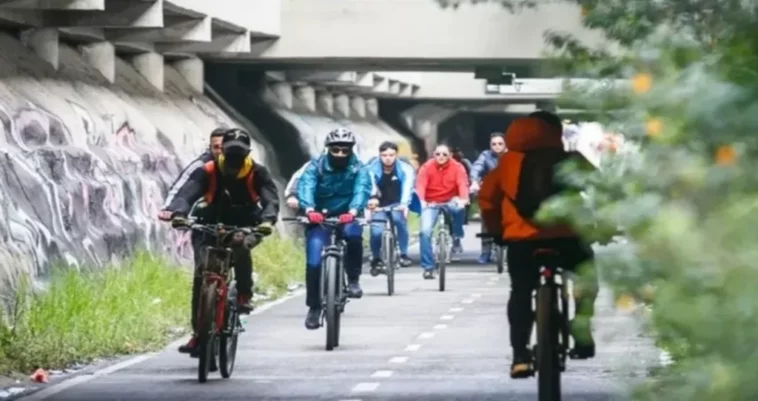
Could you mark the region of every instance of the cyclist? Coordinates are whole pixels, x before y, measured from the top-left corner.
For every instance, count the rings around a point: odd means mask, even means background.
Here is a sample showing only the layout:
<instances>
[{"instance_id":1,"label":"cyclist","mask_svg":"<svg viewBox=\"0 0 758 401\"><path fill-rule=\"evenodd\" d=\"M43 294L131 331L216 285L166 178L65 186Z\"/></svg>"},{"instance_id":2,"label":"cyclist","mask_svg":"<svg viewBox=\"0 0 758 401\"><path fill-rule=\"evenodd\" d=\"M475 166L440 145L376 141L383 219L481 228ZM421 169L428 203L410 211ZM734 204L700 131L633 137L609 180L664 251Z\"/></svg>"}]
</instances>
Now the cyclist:
<instances>
[{"instance_id":1,"label":"cyclist","mask_svg":"<svg viewBox=\"0 0 758 401\"><path fill-rule=\"evenodd\" d=\"M372 190L371 179L367 169L358 159L354 152L356 141L354 134L349 129L339 128L328 133L325 143L328 150L326 154L310 162L298 181L297 192L298 201L312 225L306 228L306 304L309 309L305 322L306 329L316 329L320 327L321 305L320 283L321 273L321 251L328 237L328 230L318 225L325 217L336 216L344 223L342 235L347 244L344 264L348 279L348 297L360 298L363 293L359 283L363 258L362 227L353 221L366 207ZM327 209L327 216L321 212Z\"/></svg>"},{"instance_id":2,"label":"cyclist","mask_svg":"<svg viewBox=\"0 0 758 401\"><path fill-rule=\"evenodd\" d=\"M446 145L438 145L434 152L434 158L426 162L419 168L416 181L416 192L421 203L420 264L424 271L423 275L424 279L434 279L434 260L431 239L433 229L440 212L439 208L429 208L428 203L440 203L451 214L453 231L453 242L451 253L462 254L461 238L463 238L463 219L464 207L469 202L468 179L463 165L451 158L450 148Z\"/></svg>"},{"instance_id":3,"label":"cyclist","mask_svg":"<svg viewBox=\"0 0 758 401\"><path fill-rule=\"evenodd\" d=\"M391 142L383 142L379 148L379 157L367 165L369 172L372 176L372 181L377 185L377 197L372 198L367 205L370 210L376 207L396 206L396 210L391 214L395 225L398 244L400 251L399 264L404 267L409 267L412 263L407 254L408 250L409 235L407 225L408 209L412 196L415 178L415 172L411 165L397 158L398 145ZM371 225L370 245L372 256L371 267L376 268L382 265L380 255L383 224L375 223ZM379 219L389 219L388 213L374 213L373 216Z\"/></svg>"},{"instance_id":4,"label":"cyclist","mask_svg":"<svg viewBox=\"0 0 758 401\"><path fill-rule=\"evenodd\" d=\"M479 156L473 164L470 174L471 184L471 192L475 193L479 191L481 182L486 175L496 167L499 157L506 152L505 138L503 133L497 132L490 133L490 149L482 151ZM491 256L492 240L489 238L481 238L481 253L478 262L484 264L491 262ZM481 229L481 233L486 233L486 227L482 220Z\"/></svg>"},{"instance_id":5,"label":"cyclist","mask_svg":"<svg viewBox=\"0 0 758 401\"><path fill-rule=\"evenodd\" d=\"M538 279L538 272L533 260L534 251L541 248L555 249L561 255L563 268L573 272L581 264L594 258L591 247L583 243L577 234L567 225L539 225L532 221L535 214L544 200L567 189L554 181L554 171L557 165L563 161L581 155L564 152L561 136L562 132L560 120L551 113L544 112L513 121L507 130L506 141L509 151L502 156L495 170L486 176L479 195L479 203L488 232L495 234L508 244L507 255L508 270L511 281L511 294L508 306L511 344L513 349L513 362L510 373L512 378L523 378L532 375L531 357L527 348L534 319L532 307L532 294ZM582 359L594 357L595 349L589 323L593 313L593 307L597 292L597 278L590 263L587 280L577 280L575 284L576 317L570 326L577 346L571 352L572 357Z\"/></svg>"},{"instance_id":6,"label":"cyclist","mask_svg":"<svg viewBox=\"0 0 758 401\"><path fill-rule=\"evenodd\" d=\"M187 216L193 204L202 197L206 206L200 210L198 217L204 223L221 223L238 226L257 226L260 233L265 235L271 233L279 212L279 202L277 188L267 168L254 162L250 154L251 138L245 131L238 129L229 129L224 133L222 141L222 151L216 160L205 163L202 169L194 170L182 184L171 202L166 209L170 214L169 219ZM255 236L251 235L244 238L236 238L233 256L238 297L237 302L241 313L248 313L253 309L252 300L253 290L251 248L256 245ZM202 278L196 276L193 281L192 296L192 327L196 328L197 305ZM178 350L183 353L194 353L196 346L196 334ZM212 244L215 239L210 236L201 235L199 245ZM196 267L202 262L202 255L196 251L195 258Z\"/></svg>"},{"instance_id":7,"label":"cyclist","mask_svg":"<svg viewBox=\"0 0 758 401\"><path fill-rule=\"evenodd\" d=\"M464 166L466 172L466 176L469 177L472 166L472 164L465 156L462 150L458 147L454 147L451 152L453 158ZM470 211L471 203L468 203L464 209L464 225L468 224ZM471 181L469 180L468 184L470 185Z\"/></svg>"}]
</instances>

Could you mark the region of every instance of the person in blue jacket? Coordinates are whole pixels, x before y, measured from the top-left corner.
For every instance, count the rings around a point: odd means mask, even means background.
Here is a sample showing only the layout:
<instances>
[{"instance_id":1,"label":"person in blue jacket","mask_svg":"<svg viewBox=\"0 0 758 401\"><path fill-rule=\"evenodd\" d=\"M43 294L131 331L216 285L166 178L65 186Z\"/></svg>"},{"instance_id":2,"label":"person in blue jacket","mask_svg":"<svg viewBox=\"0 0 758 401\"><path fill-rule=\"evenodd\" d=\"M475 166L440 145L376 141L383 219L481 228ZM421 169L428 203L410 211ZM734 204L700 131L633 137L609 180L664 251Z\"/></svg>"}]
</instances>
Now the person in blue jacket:
<instances>
[{"instance_id":1,"label":"person in blue jacket","mask_svg":"<svg viewBox=\"0 0 758 401\"><path fill-rule=\"evenodd\" d=\"M312 224L306 227L306 304L309 309L305 322L306 329L319 329L321 312L321 296L320 285L322 248L328 240L329 231L326 227L319 225L325 218L338 216L342 224L343 239L347 242L344 264L348 279L347 295L352 298L360 298L363 293L359 283L363 258L362 227L354 220L366 207L373 188L368 170L360 161L354 153L356 138L351 130L339 128L329 132L325 141L327 153L311 161L300 177L297 184L297 194L298 204Z\"/></svg>"},{"instance_id":2,"label":"person in blue jacket","mask_svg":"<svg viewBox=\"0 0 758 401\"><path fill-rule=\"evenodd\" d=\"M379 157L373 159L367 166L373 182L377 190L377 196L369 201L368 208L381 207L394 207L395 209L392 214L395 226L398 244L400 251L399 264L404 267L409 267L412 263L408 256L408 250L409 236L407 222L408 213L414 189L415 173L413 166L397 158L398 145L391 142L383 142L379 148ZM382 266L382 261L380 257L381 245L381 239L384 223L376 223L371 224L370 239L370 245L372 256L371 267L373 276ZM387 211L372 213L372 217L383 220L389 218Z\"/></svg>"},{"instance_id":3,"label":"person in blue jacket","mask_svg":"<svg viewBox=\"0 0 758 401\"><path fill-rule=\"evenodd\" d=\"M490 149L484 150L475 161L472 166L470 172L470 193L477 193L484 178L490 171L494 170L498 163L500 157L506 152L506 148L504 134L500 132L493 132L490 136ZM491 255L492 243L492 239L488 238L482 238L481 245L481 253L478 262L483 265L492 261ZM486 228L482 221L481 228L481 232L485 234Z\"/></svg>"}]
</instances>

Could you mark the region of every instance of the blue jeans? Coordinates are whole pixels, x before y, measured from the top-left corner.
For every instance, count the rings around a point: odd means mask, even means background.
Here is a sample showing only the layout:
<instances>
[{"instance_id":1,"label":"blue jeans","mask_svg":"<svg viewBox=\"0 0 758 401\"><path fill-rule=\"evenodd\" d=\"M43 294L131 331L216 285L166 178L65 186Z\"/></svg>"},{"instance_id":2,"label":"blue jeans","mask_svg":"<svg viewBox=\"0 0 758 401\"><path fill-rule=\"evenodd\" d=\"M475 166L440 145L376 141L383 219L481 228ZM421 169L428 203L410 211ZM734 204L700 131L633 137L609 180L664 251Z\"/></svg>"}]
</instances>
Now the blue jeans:
<instances>
[{"instance_id":1,"label":"blue jeans","mask_svg":"<svg viewBox=\"0 0 758 401\"><path fill-rule=\"evenodd\" d=\"M432 246L432 238L433 229L438 217L441 212L440 208L445 208L449 213L452 219L453 237L454 240L460 240L464 235L463 229L464 213L464 209L452 202L444 205L428 207L422 210L421 215L420 248L420 263L422 268L426 270L432 270L434 267L434 258Z\"/></svg>"},{"instance_id":2,"label":"blue jeans","mask_svg":"<svg viewBox=\"0 0 758 401\"><path fill-rule=\"evenodd\" d=\"M323 247L329 242L330 228L318 225L308 225L305 232L306 246L306 304L310 307L320 307L320 280L322 259L321 254ZM349 223L342 227L342 237L346 242L344 266L349 280L356 280L360 277L363 259L362 227L356 223Z\"/></svg>"},{"instance_id":3,"label":"blue jeans","mask_svg":"<svg viewBox=\"0 0 758 401\"><path fill-rule=\"evenodd\" d=\"M392 211L392 218L394 222L397 239L401 255L407 255L409 240L409 236L407 222L403 215L403 213L399 211ZM380 257L381 243L381 236L386 223L382 222L371 223L370 234L370 245L372 256L375 260ZM376 212L372 214L372 218L387 220L389 212Z\"/></svg>"}]
</instances>

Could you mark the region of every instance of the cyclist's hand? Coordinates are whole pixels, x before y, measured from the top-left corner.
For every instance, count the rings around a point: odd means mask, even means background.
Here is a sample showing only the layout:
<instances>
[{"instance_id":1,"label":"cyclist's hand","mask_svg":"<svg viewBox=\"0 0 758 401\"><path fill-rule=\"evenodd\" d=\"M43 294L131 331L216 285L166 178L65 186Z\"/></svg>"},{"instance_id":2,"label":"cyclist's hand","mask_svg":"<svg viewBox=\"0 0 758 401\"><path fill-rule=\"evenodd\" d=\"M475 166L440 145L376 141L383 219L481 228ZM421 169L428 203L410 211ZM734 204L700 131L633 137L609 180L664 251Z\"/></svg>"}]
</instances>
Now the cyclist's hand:
<instances>
[{"instance_id":1,"label":"cyclist's hand","mask_svg":"<svg viewBox=\"0 0 758 401\"><path fill-rule=\"evenodd\" d=\"M232 241L231 239L232 244L237 245L242 244L245 238L245 233L241 231L237 231L232 234Z\"/></svg>"},{"instance_id":2,"label":"cyclist's hand","mask_svg":"<svg viewBox=\"0 0 758 401\"><path fill-rule=\"evenodd\" d=\"M291 196L287 198L286 201L287 206L291 208L296 209L298 208L299 204L297 197L293 196Z\"/></svg>"},{"instance_id":3,"label":"cyclist's hand","mask_svg":"<svg viewBox=\"0 0 758 401\"><path fill-rule=\"evenodd\" d=\"M372 198L370 199L369 200L367 206L368 209L371 210L375 209L379 204L379 200L376 198Z\"/></svg>"},{"instance_id":4,"label":"cyclist's hand","mask_svg":"<svg viewBox=\"0 0 758 401\"><path fill-rule=\"evenodd\" d=\"M164 221L169 221L171 220L173 216L173 211L163 210L159 212L157 216L159 220Z\"/></svg>"},{"instance_id":5,"label":"cyclist's hand","mask_svg":"<svg viewBox=\"0 0 758 401\"><path fill-rule=\"evenodd\" d=\"M182 216L173 216L171 219L171 224L173 228L185 227L189 225L189 220Z\"/></svg>"},{"instance_id":6,"label":"cyclist's hand","mask_svg":"<svg viewBox=\"0 0 758 401\"><path fill-rule=\"evenodd\" d=\"M346 213L339 216L339 222L343 224L345 224L350 223L354 221L355 217L353 214L349 213Z\"/></svg>"},{"instance_id":7,"label":"cyclist's hand","mask_svg":"<svg viewBox=\"0 0 758 401\"><path fill-rule=\"evenodd\" d=\"M407 218L408 214L408 208L404 205L399 205L394 208L395 211L401 212L404 218Z\"/></svg>"},{"instance_id":8,"label":"cyclist's hand","mask_svg":"<svg viewBox=\"0 0 758 401\"><path fill-rule=\"evenodd\" d=\"M271 222L263 222L263 223L259 225L256 227L256 231L262 235L266 236L272 234L274 228Z\"/></svg>"},{"instance_id":9,"label":"cyclist's hand","mask_svg":"<svg viewBox=\"0 0 758 401\"><path fill-rule=\"evenodd\" d=\"M470 192L471 192L475 193L479 191L480 187L478 182L472 182L470 186Z\"/></svg>"},{"instance_id":10,"label":"cyclist's hand","mask_svg":"<svg viewBox=\"0 0 758 401\"><path fill-rule=\"evenodd\" d=\"M307 217L310 223L317 224L321 224L324 220L324 215L318 212L312 211L307 213Z\"/></svg>"},{"instance_id":11,"label":"cyclist's hand","mask_svg":"<svg viewBox=\"0 0 758 401\"><path fill-rule=\"evenodd\" d=\"M458 198L454 200L459 208L464 208L468 203L468 199Z\"/></svg>"}]
</instances>

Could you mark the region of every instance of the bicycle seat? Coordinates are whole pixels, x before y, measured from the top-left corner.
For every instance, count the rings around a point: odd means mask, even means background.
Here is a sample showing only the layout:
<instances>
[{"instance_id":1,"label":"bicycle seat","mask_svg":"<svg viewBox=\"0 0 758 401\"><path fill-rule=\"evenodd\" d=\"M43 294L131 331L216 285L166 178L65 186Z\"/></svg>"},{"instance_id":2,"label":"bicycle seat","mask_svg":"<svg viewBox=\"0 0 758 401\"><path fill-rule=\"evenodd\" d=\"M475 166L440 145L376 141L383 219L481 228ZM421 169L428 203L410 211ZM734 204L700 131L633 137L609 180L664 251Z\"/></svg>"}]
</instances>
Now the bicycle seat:
<instances>
[{"instance_id":1,"label":"bicycle seat","mask_svg":"<svg viewBox=\"0 0 758 401\"><path fill-rule=\"evenodd\" d=\"M546 248L540 248L534 251L533 256L536 263L541 267L555 268L560 267L560 254L557 250Z\"/></svg>"}]
</instances>

